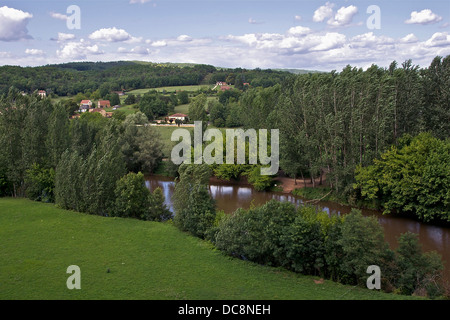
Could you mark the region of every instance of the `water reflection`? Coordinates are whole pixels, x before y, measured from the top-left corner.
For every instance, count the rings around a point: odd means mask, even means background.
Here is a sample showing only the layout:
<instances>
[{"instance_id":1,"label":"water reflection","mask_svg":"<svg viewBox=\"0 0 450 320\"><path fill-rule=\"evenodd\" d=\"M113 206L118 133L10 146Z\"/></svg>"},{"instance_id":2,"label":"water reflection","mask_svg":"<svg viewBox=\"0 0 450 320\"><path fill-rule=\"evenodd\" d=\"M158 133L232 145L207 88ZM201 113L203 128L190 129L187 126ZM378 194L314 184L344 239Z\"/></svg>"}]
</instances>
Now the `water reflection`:
<instances>
[{"instance_id":1,"label":"water reflection","mask_svg":"<svg viewBox=\"0 0 450 320\"><path fill-rule=\"evenodd\" d=\"M418 234L420 242L424 251L436 250L442 257L446 266L446 279L450 280L450 228L429 225L406 218L393 216L386 216L375 210L362 210L363 215L368 216L375 216L383 227L386 240L392 249L396 249L398 242L398 238L401 234L409 231ZM304 204L304 200L298 197L292 195L275 192L258 192L249 186L245 186L228 183L215 182L210 184L209 189L212 196L215 199L217 208L226 212L224 213L231 213L240 208L248 209L252 204L258 206L263 204L272 199L283 201L288 201L298 205ZM151 190L160 187L163 191L166 204L173 213L172 195L174 191L175 184L172 178L151 176L146 178L146 186ZM331 202L322 201L318 205L318 209L326 212L330 215L344 215L351 211L350 207L344 206Z\"/></svg>"}]
</instances>

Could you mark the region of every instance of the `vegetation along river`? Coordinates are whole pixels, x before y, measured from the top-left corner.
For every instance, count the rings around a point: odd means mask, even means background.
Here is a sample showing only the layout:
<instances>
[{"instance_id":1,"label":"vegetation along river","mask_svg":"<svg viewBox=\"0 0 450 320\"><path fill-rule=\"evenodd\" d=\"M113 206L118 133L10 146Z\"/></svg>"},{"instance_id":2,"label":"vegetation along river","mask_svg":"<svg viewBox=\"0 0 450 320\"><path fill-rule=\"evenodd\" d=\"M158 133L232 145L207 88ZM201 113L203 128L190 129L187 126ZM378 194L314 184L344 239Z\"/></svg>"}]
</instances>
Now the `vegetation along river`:
<instances>
[{"instance_id":1,"label":"vegetation along river","mask_svg":"<svg viewBox=\"0 0 450 320\"><path fill-rule=\"evenodd\" d=\"M427 224L407 218L389 215L383 215L380 211L363 209L362 214L366 216L376 216L378 220L384 229L385 240L389 243L391 249L397 248L397 239L401 234L409 231L418 234L423 251L436 251L441 255L445 266L444 278L450 282L450 228L431 225ZM248 209L252 203L257 206L263 204L272 199L283 201L289 201L301 206L304 201L301 197L279 192L257 192L250 186L237 184L229 182L214 181L210 183L209 189L212 196L216 202L217 209L222 210L226 213L233 213L236 209L241 208ZM162 189L166 200L166 204L173 213L173 207L171 199L174 189L175 184L173 178L160 176L149 176L145 178L148 189L153 190L158 187ZM334 202L322 201L316 205L329 214L343 215L350 212L351 207L341 205Z\"/></svg>"}]
</instances>

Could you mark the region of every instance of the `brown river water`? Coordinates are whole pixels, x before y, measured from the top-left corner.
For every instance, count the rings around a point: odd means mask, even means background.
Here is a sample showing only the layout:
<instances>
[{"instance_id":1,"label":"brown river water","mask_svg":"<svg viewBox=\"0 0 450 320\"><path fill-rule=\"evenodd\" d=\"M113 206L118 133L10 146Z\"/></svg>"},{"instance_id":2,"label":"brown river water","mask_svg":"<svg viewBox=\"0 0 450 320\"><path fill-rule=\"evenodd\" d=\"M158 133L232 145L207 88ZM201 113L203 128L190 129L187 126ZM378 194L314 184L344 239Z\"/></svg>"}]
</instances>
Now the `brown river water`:
<instances>
[{"instance_id":1,"label":"brown river water","mask_svg":"<svg viewBox=\"0 0 450 320\"><path fill-rule=\"evenodd\" d=\"M397 247L397 239L401 234L409 231L418 234L423 251L436 251L441 255L444 262L445 269L444 276L446 280L450 281L450 228L431 225L416 221L409 218L383 215L380 211L363 209L362 214L366 216L375 216L383 227L384 231L385 239L393 250ZM263 204L272 199L283 201L289 201L298 205L302 205L304 199L293 195L279 192L257 192L250 186L227 182L215 181L210 183L209 189L212 196L216 202L217 209L226 211L224 213L231 213L240 208L248 209L252 203L257 206ZM148 189L153 190L158 187L162 189L166 200L166 204L173 213L171 197L173 193L175 184L172 178L160 176L149 176L145 178ZM322 201L317 204L321 209L329 214L333 214L342 215L350 212L351 207L341 205L333 202Z\"/></svg>"}]
</instances>

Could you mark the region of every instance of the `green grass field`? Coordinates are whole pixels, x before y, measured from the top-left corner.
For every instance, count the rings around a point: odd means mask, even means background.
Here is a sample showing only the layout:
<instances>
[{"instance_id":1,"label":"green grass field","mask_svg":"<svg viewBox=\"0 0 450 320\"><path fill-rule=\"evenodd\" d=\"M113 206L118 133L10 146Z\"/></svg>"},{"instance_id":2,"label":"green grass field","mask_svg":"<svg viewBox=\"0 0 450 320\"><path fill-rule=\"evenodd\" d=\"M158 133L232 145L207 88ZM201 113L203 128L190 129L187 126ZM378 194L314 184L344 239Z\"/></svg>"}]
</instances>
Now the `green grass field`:
<instances>
[{"instance_id":1,"label":"green grass field","mask_svg":"<svg viewBox=\"0 0 450 320\"><path fill-rule=\"evenodd\" d=\"M138 89L130 91L127 91L127 94L135 94L133 95L141 94L141 95L146 93L152 90L155 90L159 92L171 93L175 93L178 91L184 91L193 92L203 88L213 88L213 86L211 85L190 85L188 86L169 86L156 88L152 88Z\"/></svg>"},{"instance_id":2,"label":"green grass field","mask_svg":"<svg viewBox=\"0 0 450 320\"><path fill-rule=\"evenodd\" d=\"M172 224L95 216L62 210L51 204L45 204L23 199L1 198L0 203L0 299L163 299L167 300L178 299L198 300L267 299L403 299L408 297L377 292L362 288L341 285L327 280L322 284L316 284L313 277L305 276L228 257L216 250L208 243L180 231ZM65 272L70 265L78 265L81 270L81 289L69 290L66 286L67 279L70 275Z\"/></svg>"}]
</instances>

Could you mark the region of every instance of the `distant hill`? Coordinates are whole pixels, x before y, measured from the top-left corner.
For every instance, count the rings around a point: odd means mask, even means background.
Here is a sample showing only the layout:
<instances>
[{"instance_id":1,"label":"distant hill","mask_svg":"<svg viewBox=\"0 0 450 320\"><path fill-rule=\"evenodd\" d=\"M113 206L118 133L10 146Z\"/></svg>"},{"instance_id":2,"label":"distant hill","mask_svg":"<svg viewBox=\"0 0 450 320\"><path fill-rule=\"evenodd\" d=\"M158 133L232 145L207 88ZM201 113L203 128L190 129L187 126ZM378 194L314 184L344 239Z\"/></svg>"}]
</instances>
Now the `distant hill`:
<instances>
[{"instance_id":1,"label":"distant hill","mask_svg":"<svg viewBox=\"0 0 450 320\"><path fill-rule=\"evenodd\" d=\"M238 79L245 83L249 83L253 87L269 87L282 82L291 74L286 71L279 71L268 69L219 68L211 65L186 63L163 63L136 61L115 61L113 62L73 62L33 67L7 66L0 66L0 94L8 92L10 87L14 87L26 93L30 93L36 90L45 90L47 95L70 96L80 93L93 92L99 89L106 91L131 90L172 86L184 86L214 84L219 81L225 81L232 84Z\"/></svg>"},{"instance_id":2,"label":"distant hill","mask_svg":"<svg viewBox=\"0 0 450 320\"><path fill-rule=\"evenodd\" d=\"M272 70L284 72L288 72L294 74L301 74L318 73L324 73L321 71L314 70L296 69L272 69Z\"/></svg>"}]
</instances>

